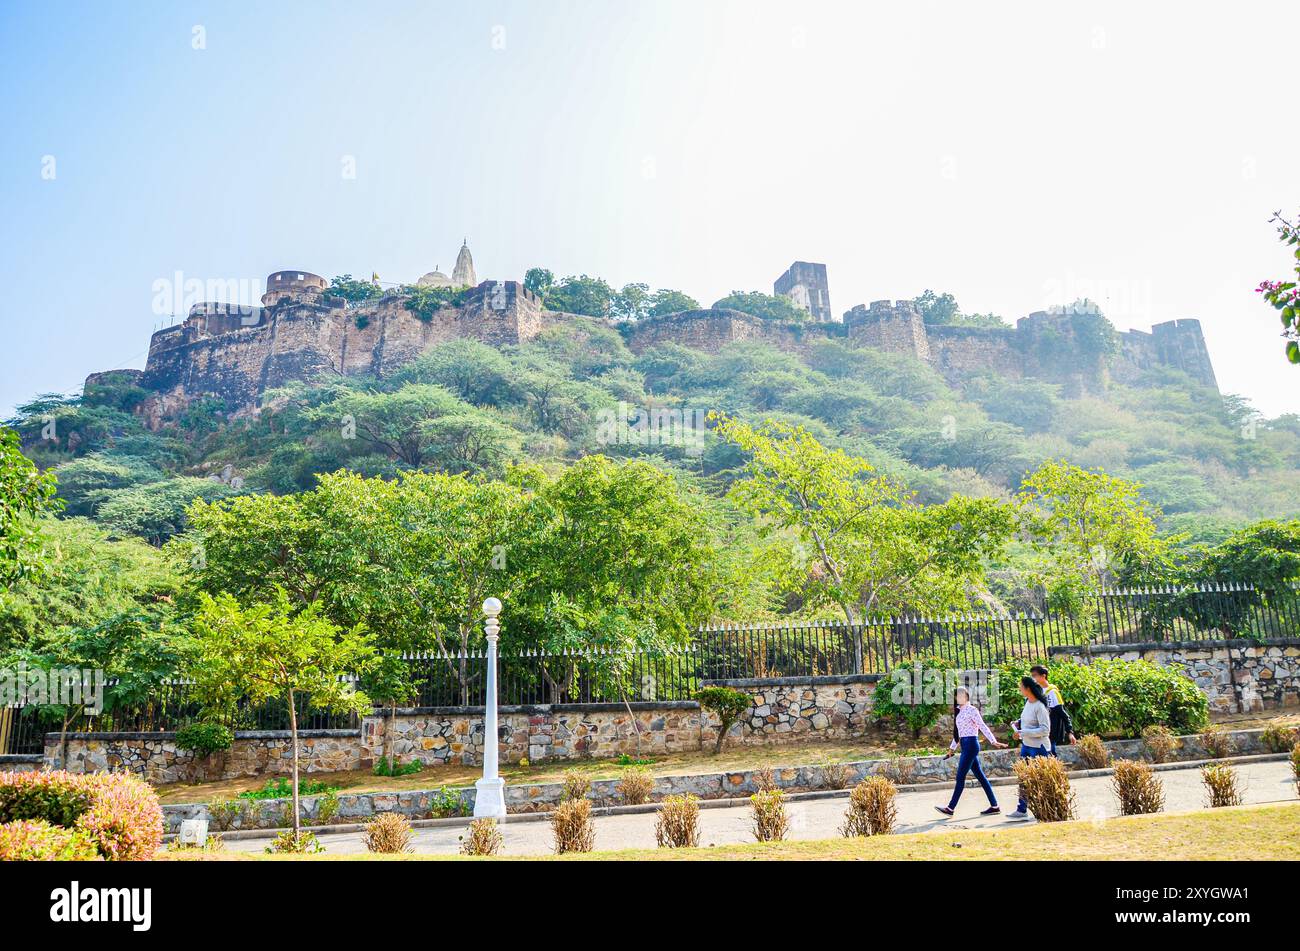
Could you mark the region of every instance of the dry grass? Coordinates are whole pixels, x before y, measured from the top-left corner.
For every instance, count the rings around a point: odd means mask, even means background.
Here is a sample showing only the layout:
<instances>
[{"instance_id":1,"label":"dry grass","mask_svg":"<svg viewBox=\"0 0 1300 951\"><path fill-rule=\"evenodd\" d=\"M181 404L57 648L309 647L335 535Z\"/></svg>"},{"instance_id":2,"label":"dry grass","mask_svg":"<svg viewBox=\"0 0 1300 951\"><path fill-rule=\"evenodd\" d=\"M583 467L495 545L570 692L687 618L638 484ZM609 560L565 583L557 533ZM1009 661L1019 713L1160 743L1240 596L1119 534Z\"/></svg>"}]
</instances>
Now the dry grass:
<instances>
[{"instance_id":1,"label":"dry grass","mask_svg":"<svg viewBox=\"0 0 1300 951\"><path fill-rule=\"evenodd\" d=\"M838 790L848 787L850 773L849 768L846 764L823 760L819 765L822 779L822 783L825 788Z\"/></svg>"},{"instance_id":2,"label":"dry grass","mask_svg":"<svg viewBox=\"0 0 1300 951\"><path fill-rule=\"evenodd\" d=\"M1145 728L1142 733L1142 739L1148 755L1153 763L1163 763L1169 761L1178 744L1178 740L1168 728L1162 725L1153 725Z\"/></svg>"},{"instance_id":3,"label":"dry grass","mask_svg":"<svg viewBox=\"0 0 1300 951\"><path fill-rule=\"evenodd\" d=\"M1112 786L1119 801L1121 814L1126 816L1155 813L1163 810L1165 801L1163 785L1151 765L1137 761L1119 760L1114 765Z\"/></svg>"},{"instance_id":4,"label":"dry grass","mask_svg":"<svg viewBox=\"0 0 1300 951\"><path fill-rule=\"evenodd\" d=\"M1231 756L1235 751L1235 746L1231 737L1223 729L1213 727L1200 734L1199 738L1208 758L1219 759Z\"/></svg>"},{"instance_id":5,"label":"dry grass","mask_svg":"<svg viewBox=\"0 0 1300 951\"><path fill-rule=\"evenodd\" d=\"M1040 822L1059 822L1075 818L1075 794L1071 788L1067 772L1063 763L1054 756L1038 756L1020 760L1015 765L1020 795L1024 799L1031 814Z\"/></svg>"},{"instance_id":6,"label":"dry grass","mask_svg":"<svg viewBox=\"0 0 1300 951\"><path fill-rule=\"evenodd\" d=\"M1242 805L1242 792L1237 770L1226 764L1209 764L1201 768L1202 780L1206 787L1208 798L1208 805L1212 808L1218 808Z\"/></svg>"},{"instance_id":7,"label":"dry grass","mask_svg":"<svg viewBox=\"0 0 1300 951\"><path fill-rule=\"evenodd\" d=\"M412 833L409 821L402 815L392 812L386 812L376 816L366 823L363 838L367 851L384 854L398 854L410 852Z\"/></svg>"},{"instance_id":8,"label":"dry grass","mask_svg":"<svg viewBox=\"0 0 1300 951\"><path fill-rule=\"evenodd\" d=\"M1267 726L1261 735L1261 742L1268 751L1275 754L1290 752L1297 743L1297 731L1295 727L1277 723Z\"/></svg>"},{"instance_id":9,"label":"dry grass","mask_svg":"<svg viewBox=\"0 0 1300 951\"><path fill-rule=\"evenodd\" d=\"M629 767L623 770L618 788L620 796L626 805L639 805L649 802L654 788L654 777L645 767Z\"/></svg>"},{"instance_id":10,"label":"dry grass","mask_svg":"<svg viewBox=\"0 0 1300 951\"><path fill-rule=\"evenodd\" d=\"M850 795L850 803L841 832L845 837L858 836L888 835L893 833L897 815L896 797L897 789L886 776L871 776L856 785Z\"/></svg>"},{"instance_id":11,"label":"dry grass","mask_svg":"<svg viewBox=\"0 0 1300 951\"><path fill-rule=\"evenodd\" d=\"M497 826L496 820L491 818L473 820L468 827L468 835L462 838L460 853L467 856L490 856L498 854L503 844L503 837Z\"/></svg>"},{"instance_id":12,"label":"dry grass","mask_svg":"<svg viewBox=\"0 0 1300 951\"><path fill-rule=\"evenodd\" d=\"M1101 738L1093 733L1082 737L1078 743L1078 754L1080 765L1087 769L1102 769L1110 764L1110 754Z\"/></svg>"},{"instance_id":13,"label":"dry grass","mask_svg":"<svg viewBox=\"0 0 1300 951\"><path fill-rule=\"evenodd\" d=\"M690 795L665 797L657 815L655 829L656 841L659 847L674 848L693 848L699 845L699 815L700 811L697 797Z\"/></svg>"},{"instance_id":14,"label":"dry grass","mask_svg":"<svg viewBox=\"0 0 1300 951\"><path fill-rule=\"evenodd\" d=\"M1151 860L1156 861L1197 861L1300 860L1300 802L1111 819L1104 822L1085 821L998 827L987 830L946 829L942 832L721 846L692 849L640 849L551 857L552 861L603 861L960 860L1022 861L1027 854L1039 861ZM219 852L159 852L159 861L316 861L464 861L456 856L423 854L395 856L326 854L319 856L273 856L227 850ZM1242 849L1242 842L1268 842L1268 849ZM537 861L535 857L502 857L494 861Z\"/></svg>"},{"instance_id":15,"label":"dry grass","mask_svg":"<svg viewBox=\"0 0 1300 951\"><path fill-rule=\"evenodd\" d=\"M592 851L594 847L595 831L591 816L591 803L589 799L563 801L552 813L550 819L554 840L554 849L557 854Z\"/></svg>"},{"instance_id":16,"label":"dry grass","mask_svg":"<svg viewBox=\"0 0 1300 951\"><path fill-rule=\"evenodd\" d=\"M753 831L757 841L766 842L783 840L789 829L789 818L785 808L784 794L780 789L757 793L751 796Z\"/></svg>"},{"instance_id":17,"label":"dry grass","mask_svg":"<svg viewBox=\"0 0 1300 951\"><path fill-rule=\"evenodd\" d=\"M777 788L774 769L769 766L763 766L753 770L753 780L758 790L762 792L770 791Z\"/></svg>"}]
</instances>

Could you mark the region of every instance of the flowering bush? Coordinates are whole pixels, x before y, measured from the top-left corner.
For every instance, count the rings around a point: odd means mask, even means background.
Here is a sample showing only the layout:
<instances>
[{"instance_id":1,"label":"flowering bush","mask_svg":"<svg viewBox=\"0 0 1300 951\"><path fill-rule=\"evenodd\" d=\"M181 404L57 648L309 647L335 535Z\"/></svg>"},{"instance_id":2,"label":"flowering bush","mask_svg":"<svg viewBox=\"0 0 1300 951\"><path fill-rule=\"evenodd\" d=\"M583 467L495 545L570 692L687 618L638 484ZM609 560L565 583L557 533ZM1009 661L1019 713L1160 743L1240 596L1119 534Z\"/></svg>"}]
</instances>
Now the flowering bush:
<instances>
[{"instance_id":1,"label":"flowering bush","mask_svg":"<svg viewBox=\"0 0 1300 951\"><path fill-rule=\"evenodd\" d=\"M144 781L126 773L102 773L83 775L55 771L0 774L0 823L9 824L37 820L65 830L75 830L85 836L103 857L112 860L141 860L151 858L161 845L163 830L162 810L156 794Z\"/></svg>"},{"instance_id":2,"label":"flowering bush","mask_svg":"<svg viewBox=\"0 0 1300 951\"><path fill-rule=\"evenodd\" d=\"M93 860L100 858L95 844L83 831L75 829L65 829L41 820L21 820L0 825L0 861L60 861Z\"/></svg>"}]
</instances>

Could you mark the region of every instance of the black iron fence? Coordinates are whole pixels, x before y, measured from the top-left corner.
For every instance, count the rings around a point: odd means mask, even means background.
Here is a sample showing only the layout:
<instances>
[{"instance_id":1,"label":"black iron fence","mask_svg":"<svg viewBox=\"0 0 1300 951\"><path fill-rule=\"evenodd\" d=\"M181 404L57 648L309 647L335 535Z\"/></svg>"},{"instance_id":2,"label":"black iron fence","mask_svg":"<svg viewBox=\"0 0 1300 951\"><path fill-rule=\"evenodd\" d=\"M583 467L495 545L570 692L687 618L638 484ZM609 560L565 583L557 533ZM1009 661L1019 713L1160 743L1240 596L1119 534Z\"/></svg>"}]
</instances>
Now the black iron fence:
<instances>
[{"instance_id":1,"label":"black iron fence","mask_svg":"<svg viewBox=\"0 0 1300 951\"><path fill-rule=\"evenodd\" d=\"M1294 587L1272 592L1228 583L1187 588L1136 588L1104 592L1070 615L1050 612L1005 616L902 617L852 624L842 621L718 625L699 630L688 647L670 652L501 652L498 667L498 701L504 705L688 700L709 680L885 674L903 661L935 655L962 669L988 669L1016 659L1043 659L1051 646L1300 636L1300 596ZM480 706L485 704L486 654L483 650L407 656L416 693L403 706L433 707ZM198 719L202 710L186 683L169 683L149 705L78 720L77 731L170 731ZM60 720L33 707L0 710L0 753L41 752L44 732L60 730ZM289 709L280 699L257 706L241 705L227 723L234 729L287 730ZM298 722L302 729L356 728L358 718L313 712L303 703Z\"/></svg>"}]
</instances>

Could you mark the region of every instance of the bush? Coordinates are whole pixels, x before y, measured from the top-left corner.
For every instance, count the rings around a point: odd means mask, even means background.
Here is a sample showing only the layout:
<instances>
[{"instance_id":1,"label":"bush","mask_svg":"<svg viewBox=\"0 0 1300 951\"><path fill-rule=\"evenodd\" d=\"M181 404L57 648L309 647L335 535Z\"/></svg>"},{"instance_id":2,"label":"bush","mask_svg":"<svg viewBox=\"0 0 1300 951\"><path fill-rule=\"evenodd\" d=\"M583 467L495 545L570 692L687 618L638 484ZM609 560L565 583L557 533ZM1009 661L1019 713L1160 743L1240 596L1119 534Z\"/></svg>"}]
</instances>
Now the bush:
<instances>
[{"instance_id":1,"label":"bush","mask_svg":"<svg viewBox=\"0 0 1300 951\"><path fill-rule=\"evenodd\" d=\"M1121 759L1115 763L1112 785L1120 804L1121 815L1135 815L1159 812L1164 808L1164 795L1162 783L1149 764Z\"/></svg>"},{"instance_id":2,"label":"bush","mask_svg":"<svg viewBox=\"0 0 1300 951\"><path fill-rule=\"evenodd\" d=\"M1161 667L1148 662L1107 659L1087 665L1070 662L1048 664L1050 681L1059 687L1079 734L1139 736L1148 725L1164 724L1180 735L1204 730L1209 724L1208 700L1193 681L1174 668ZM1023 701L1019 693L1019 682L1034 661L1002 665L999 669L1000 709L1018 711Z\"/></svg>"},{"instance_id":3,"label":"bush","mask_svg":"<svg viewBox=\"0 0 1300 951\"><path fill-rule=\"evenodd\" d=\"M363 838L364 844L369 852L385 854L399 854L411 852L410 844L412 833L410 824L406 817L396 812L385 812L377 815L366 823Z\"/></svg>"},{"instance_id":4,"label":"bush","mask_svg":"<svg viewBox=\"0 0 1300 951\"><path fill-rule=\"evenodd\" d=\"M777 785L774 770L769 766L763 766L756 769L752 772L753 781L758 790L764 792L770 791L776 789Z\"/></svg>"},{"instance_id":5,"label":"bush","mask_svg":"<svg viewBox=\"0 0 1300 951\"><path fill-rule=\"evenodd\" d=\"M1020 795L1025 801L1030 812L1041 822L1053 822L1071 820L1075 814L1075 795L1072 789L1063 763L1054 756L1038 756L1020 760L1014 765L1019 784Z\"/></svg>"},{"instance_id":6,"label":"bush","mask_svg":"<svg viewBox=\"0 0 1300 951\"><path fill-rule=\"evenodd\" d=\"M559 854L574 852L589 852L593 850L595 834L594 825L591 819L591 803L589 799L563 801L552 813L551 820L555 852Z\"/></svg>"},{"instance_id":7,"label":"bush","mask_svg":"<svg viewBox=\"0 0 1300 951\"><path fill-rule=\"evenodd\" d=\"M1212 728L1201 733L1199 738L1206 755L1210 758L1217 759L1228 757L1236 750L1231 736L1226 732L1217 728Z\"/></svg>"},{"instance_id":8,"label":"bush","mask_svg":"<svg viewBox=\"0 0 1300 951\"><path fill-rule=\"evenodd\" d=\"M833 761L828 758L821 761L820 770L822 778L822 785L826 788L838 790L846 788L849 781L849 767L844 763Z\"/></svg>"},{"instance_id":9,"label":"bush","mask_svg":"<svg viewBox=\"0 0 1300 951\"><path fill-rule=\"evenodd\" d=\"M586 799L591 789L591 780L579 771L570 769L563 774L564 785L562 800L579 799Z\"/></svg>"},{"instance_id":10,"label":"bush","mask_svg":"<svg viewBox=\"0 0 1300 951\"><path fill-rule=\"evenodd\" d=\"M654 780L651 774L643 767L629 767L621 771L621 779L618 786L620 794L625 804L632 805L644 804L650 800L654 785Z\"/></svg>"},{"instance_id":11,"label":"bush","mask_svg":"<svg viewBox=\"0 0 1300 951\"><path fill-rule=\"evenodd\" d=\"M914 739L919 738L922 732L933 727L944 714L950 712L952 701L946 687L938 691L939 697L914 696L910 685L914 682L914 671L949 671L953 665L946 660L936 657L924 657L896 664L891 676L880 680L872 694L872 715L878 721L893 721L904 724L910 729ZM924 673L921 680L924 687Z\"/></svg>"},{"instance_id":12,"label":"bush","mask_svg":"<svg viewBox=\"0 0 1300 951\"><path fill-rule=\"evenodd\" d=\"M163 833L162 810L156 793L143 780L126 773L71 774L63 771L0 774L0 823L39 819L53 826L83 832L104 858L112 860L143 860L152 858L161 846Z\"/></svg>"},{"instance_id":13,"label":"bush","mask_svg":"<svg viewBox=\"0 0 1300 951\"><path fill-rule=\"evenodd\" d=\"M469 826L468 837L462 837L460 850L461 854L469 856L488 856L498 854L503 844L503 837L497 826L496 820L491 818L483 818L472 821Z\"/></svg>"},{"instance_id":14,"label":"bush","mask_svg":"<svg viewBox=\"0 0 1300 951\"><path fill-rule=\"evenodd\" d=\"M1269 752L1277 754L1290 752L1297 742L1297 728L1283 726L1278 724L1272 724L1263 730L1261 737L1261 743Z\"/></svg>"},{"instance_id":15,"label":"bush","mask_svg":"<svg viewBox=\"0 0 1300 951\"><path fill-rule=\"evenodd\" d=\"M39 819L31 819L0 824L0 861L82 861L99 859L100 855L95 843L82 830L62 828Z\"/></svg>"},{"instance_id":16,"label":"bush","mask_svg":"<svg viewBox=\"0 0 1300 951\"><path fill-rule=\"evenodd\" d=\"M1294 775L1298 783L1300 780L1300 743L1297 743L1291 753L1291 762Z\"/></svg>"},{"instance_id":17,"label":"bush","mask_svg":"<svg viewBox=\"0 0 1300 951\"><path fill-rule=\"evenodd\" d=\"M470 807L459 791L448 787L441 787L430 796L430 813L433 817L440 818L462 817L470 815Z\"/></svg>"},{"instance_id":18,"label":"bush","mask_svg":"<svg viewBox=\"0 0 1300 951\"><path fill-rule=\"evenodd\" d=\"M1208 805L1213 808L1241 805L1243 801L1237 771L1227 764L1209 764L1201 768L1202 779L1208 794Z\"/></svg>"},{"instance_id":19,"label":"bush","mask_svg":"<svg viewBox=\"0 0 1300 951\"><path fill-rule=\"evenodd\" d=\"M283 776L268 780L259 789L245 790L237 794L238 798L255 801L281 799L291 799L293 795L293 787L291 778ZM333 787L322 781L309 780L300 778L299 785L299 797L319 795L332 791L337 791L337 787Z\"/></svg>"},{"instance_id":20,"label":"bush","mask_svg":"<svg viewBox=\"0 0 1300 951\"><path fill-rule=\"evenodd\" d=\"M915 777L916 764L914 759L904 756L896 756L891 758L885 768L885 775L897 785L910 785Z\"/></svg>"},{"instance_id":21,"label":"bush","mask_svg":"<svg viewBox=\"0 0 1300 951\"><path fill-rule=\"evenodd\" d=\"M241 825L249 810L248 804L237 799L221 802L213 802L208 805L208 815L210 823L220 832L228 831Z\"/></svg>"},{"instance_id":22,"label":"bush","mask_svg":"<svg viewBox=\"0 0 1300 951\"><path fill-rule=\"evenodd\" d=\"M659 847L678 848L697 847L699 842L699 819L700 809L697 797L690 795L666 797L658 812L655 829L656 840Z\"/></svg>"},{"instance_id":23,"label":"bush","mask_svg":"<svg viewBox=\"0 0 1300 951\"><path fill-rule=\"evenodd\" d=\"M1078 747L1079 762L1087 769L1099 769L1104 768L1110 763L1110 754L1101 738L1093 733L1084 736L1079 740Z\"/></svg>"},{"instance_id":24,"label":"bush","mask_svg":"<svg viewBox=\"0 0 1300 951\"><path fill-rule=\"evenodd\" d=\"M229 750L233 746L234 734L228 727L218 723L204 722L185 726L176 731L174 743L178 749L193 753L196 757L204 758L218 752Z\"/></svg>"},{"instance_id":25,"label":"bush","mask_svg":"<svg viewBox=\"0 0 1300 951\"><path fill-rule=\"evenodd\" d=\"M701 689L696 698L702 708L714 714L719 720L718 734L714 749L715 754L720 753L728 733L737 720L752 706L752 698L745 692L728 687L714 686Z\"/></svg>"},{"instance_id":26,"label":"bush","mask_svg":"<svg viewBox=\"0 0 1300 951\"><path fill-rule=\"evenodd\" d=\"M338 793L332 790L319 797L314 823L320 825L327 825L337 817L340 807L340 801Z\"/></svg>"},{"instance_id":27,"label":"bush","mask_svg":"<svg viewBox=\"0 0 1300 951\"><path fill-rule=\"evenodd\" d=\"M789 819L785 809L784 794L780 789L753 794L750 798L752 809L752 817L754 834L757 841L779 841L784 839L789 827Z\"/></svg>"},{"instance_id":28,"label":"bush","mask_svg":"<svg viewBox=\"0 0 1300 951\"><path fill-rule=\"evenodd\" d=\"M266 847L265 852L269 854L318 854L326 851L313 832L303 831L296 834L292 829L285 829L277 835L271 844Z\"/></svg>"},{"instance_id":29,"label":"bush","mask_svg":"<svg viewBox=\"0 0 1300 951\"><path fill-rule=\"evenodd\" d=\"M879 835L887 835L893 832L897 816L896 797L897 789L888 778L881 776L872 776L857 784L851 792L850 805L841 832L845 837Z\"/></svg>"},{"instance_id":30,"label":"bush","mask_svg":"<svg viewBox=\"0 0 1300 951\"><path fill-rule=\"evenodd\" d=\"M1143 742L1152 763L1163 763L1168 762L1179 745L1177 739L1168 728L1162 725L1152 725L1145 728L1142 733Z\"/></svg>"},{"instance_id":31,"label":"bush","mask_svg":"<svg viewBox=\"0 0 1300 951\"><path fill-rule=\"evenodd\" d=\"M373 772L375 776L398 777L414 774L420 772L424 769L424 764L418 760L412 760L405 763L400 763L395 756L391 761L386 756L380 756L373 766Z\"/></svg>"}]
</instances>

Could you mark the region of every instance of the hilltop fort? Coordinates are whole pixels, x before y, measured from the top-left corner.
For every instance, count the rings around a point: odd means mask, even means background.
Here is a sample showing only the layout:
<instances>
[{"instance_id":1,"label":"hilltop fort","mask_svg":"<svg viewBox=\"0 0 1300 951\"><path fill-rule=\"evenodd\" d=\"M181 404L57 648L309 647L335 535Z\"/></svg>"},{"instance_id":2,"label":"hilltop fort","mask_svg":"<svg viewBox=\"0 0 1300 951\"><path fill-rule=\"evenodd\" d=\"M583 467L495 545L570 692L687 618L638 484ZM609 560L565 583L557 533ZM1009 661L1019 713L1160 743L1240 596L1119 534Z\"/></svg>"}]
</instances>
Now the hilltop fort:
<instances>
[{"instance_id":1,"label":"hilltop fort","mask_svg":"<svg viewBox=\"0 0 1300 951\"><path fill-rule=\"evenodd\" d=\"M462 289L453 302L426 315L408 309L409 290L395 290L359 303L332 296L325 278L304 270L282 270L269 274L260 307L210 301L194 304L183 322L153 334L145 370L112 371L115 376L129 375L152 394L140 410L154 429L199 398L217 398L233 417L255 413L265 391L294 381L326 375L388 375L436 344L464 337L495 346L519 344L565 322L601 319L548 310L541 299L516 280L478 282L468 245L462 247L451 278L434 269L417 280L416 288ZM1149 368L1163 366L1182 371L1199 384L1218 389L1198 319L1185 318L1154 325L1150 332L1126 331L1108 346L1096 339L1095 326L1076 313L1035 312L1018 320L1014 328L927 324L913 301L877 301L853 306L836 319L832 314L825 265L797 262L774 282L774 292L786 296L810 315L806 322L779 322L725 309L697 309L618 325L634 353L668 342L712 352L736 341L755 340L798 352L825 338L910 356L931 365L950 381L981 372L1060 383L1071 393L1102 393L1113 378L1122 382Z\"/></svg>"}]
</instances>

